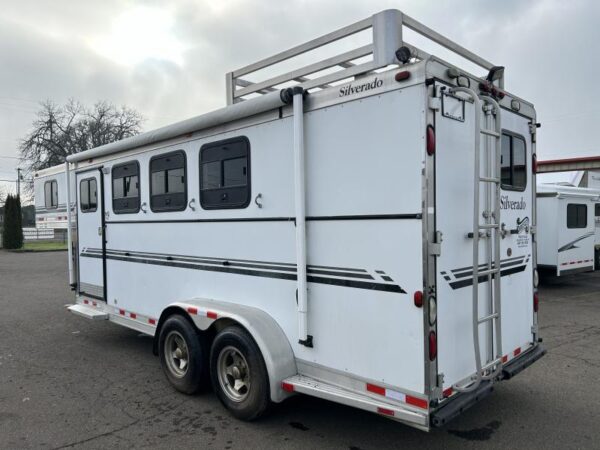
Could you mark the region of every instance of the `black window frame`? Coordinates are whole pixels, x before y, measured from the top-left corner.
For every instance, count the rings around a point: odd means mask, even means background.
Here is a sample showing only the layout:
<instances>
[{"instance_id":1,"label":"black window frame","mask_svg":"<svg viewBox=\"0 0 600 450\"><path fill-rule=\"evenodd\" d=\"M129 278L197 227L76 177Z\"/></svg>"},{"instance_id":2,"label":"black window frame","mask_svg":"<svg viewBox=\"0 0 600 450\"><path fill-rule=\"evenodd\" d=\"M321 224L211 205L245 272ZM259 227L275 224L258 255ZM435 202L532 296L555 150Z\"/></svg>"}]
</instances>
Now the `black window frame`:
<instances>
[{"instance_id":1,"label":"black window frame","mask_svg":"<svg viewBox=\"0 0 600 450\"><path fill-rule=\"evenodd\" d=\"M577 203L568 203L566 211L566 223L568 229L583 229L587 228L588 224L588 215L587 204ZM571 207L583 208L584 212L583 216L585 220L582 226L579 222L580 216L578 211L576 214L576 223L574 226L570 221L570 216L571 218L570 211Z\"/></svg>"},{"instance_id":2,"label":"black window frame","mask_svg":"<svg viewBox=\"0 0 600 450\"><path fill-rule=\"evenodd\" d=\"M96 212L98 207L98 181L96 177L90 177L80 180L79 187L79 208L82 213L89 213ZM83 183L86 182L88 183L88 205L90 200L90 186L89 184L92 180L96 185L96 203L94 208L84 209L82 201L83 198L81 188Z\"/></svg>"},{"instance_id":3,"label":"black window frame","mask_svg":"<svg viewBox=\"0 0 600 450\"><path fill-rule=\"evenodd\" d=\"M148 167L150 192L150 208L152 212L158 212L156 213L183 211L187 208L188 188L187 161L187 156L185 150L177 150L170 152L156 155L151 158ZM153 187L152 174L162 170L152 170L153 164L158 160L162 160L174 156L179 156L180 154L183 158L184 184L184 192L157 194L153 194ZM154 205L154 198L159 198L164 201L165 205ZM184 201L179 200L175 206L170 206L166 204L169 203L178 198L182 199ZM171 169L177 169L181 167L174 167ZM166 171L170 169L162 169Z\"/></svg>"},{"instance_id":4,"label":"black window frame","mask_svg":"<svg viewBox=\"0 0 600 450\"><path fill-rule=\"evenodd\" d=\"M112 209L115 214L135 214L140 211L141 201L141 176L140 165L138 161L134 160L135 161L130 161L113 166L111 170L111 187ZM135 197L126 197L115 199L114 185L115 179L122 179L126 176L115 176L116 172L118 175L120 171L129 167L135 167L138 172L128 174L128 176L133 176L137 175L138 179L138 195ZM133 206L129 205L133 202Z\"/></svg>"},{"instance_id":5,"label":"black window frame","mask_svg":"<svg viewBox=\"0 0 600 450\"><path fill-rule=\"evenodd\" d=\"M205 210L236 209L242 209L247 208L250 203L252 190L251 185L251 147L249 139L245 136L240 136L232 138L208 143L201 146L199 153L199 187L200 205ZM224 172L224 162L236 159L239 158L246 158L246 183L242 185L230 186L223 186L216 188L211 188L203 189L204 182L203 177L203 165L216 162L220 162L220 170L221 182L223 182ZM225 155L204 159L203 158L207 151L212 150L218 150L221 146L220 152L225 152L232 150L233 154ZM235 197L242 198L238 201L226 201L224 200L233 193ZM227 146L233 146L233 144L243 144L237 149L228 149Z\"/></svg>"},{"instance_id":6,"label":"black window frame","mask_svg":"<svg viewBox=\"0 0 600 450\"><path fill-rule=\"evenodd\" d=\"M510 160L511 184L505 184L502 180L502 174L500 174L501 178L501 190L522 192L526 190L529 180L528 172L527 143L525 137L516 133L505 130L502 131L502 136L508 136L510 139ZM514 167L513 160L514 162L513 143L514 139L518 139L523 142L524 150L524 164L525 182L522 187L513 185L514 175ZM500 145L502 145L502 137L501 141Z\"/></svg>"},{"instance_id":7,"label":"black window frame","mask_svg":"<svg viewBox=\"0 0 600 450\"><path fill-rule=\"evenodd\" d=\"M44 200L45 208L48 209L57 209L59 201L58 200L58 184L56 179L51 179L53 180L49 180L44 183ZM50 207L47 203L46 192L46 185L47 185L50 184ZM56 192L56 204L52 205L52 201L54 197L53 192Z\"/></svg>"}]
</instances>

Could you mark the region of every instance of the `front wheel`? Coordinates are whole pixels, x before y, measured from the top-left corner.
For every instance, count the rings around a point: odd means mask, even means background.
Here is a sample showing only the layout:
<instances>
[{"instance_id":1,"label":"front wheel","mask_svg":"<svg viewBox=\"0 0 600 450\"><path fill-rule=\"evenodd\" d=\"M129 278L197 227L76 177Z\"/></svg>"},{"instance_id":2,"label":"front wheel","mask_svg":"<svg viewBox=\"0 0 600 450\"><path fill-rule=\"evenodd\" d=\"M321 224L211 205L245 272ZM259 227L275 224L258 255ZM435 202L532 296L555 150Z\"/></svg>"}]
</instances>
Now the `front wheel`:
<instances>
[{"instance_id":1,"label":"front wheel","mask_svg":"<svg viewBox=\"0 0 600 450\"><path fill-rule=\"evenodd\" d=\"M159 340L159 355L162 368L168 380L178 391L188 394L196 393L204 387L207 383L208 366L207 347L204 336L199 334L193 325L181 315L174 315L166 320L161 329Z\"/></svg>"},{"instance_id":2,"label":"front wheel","mask_svg":"<svg viewBox=\"0 0 600 450\"><path fill-rule=\"evenodd\" d=\"M246 420L254 420L265 412L270 403L268 374L260 350L250 335L240 327L230 326L219 333L213 342L210 359L210 370L213 387L219 399L232 414L239 419Z\"/></svg>"}]
</instances>

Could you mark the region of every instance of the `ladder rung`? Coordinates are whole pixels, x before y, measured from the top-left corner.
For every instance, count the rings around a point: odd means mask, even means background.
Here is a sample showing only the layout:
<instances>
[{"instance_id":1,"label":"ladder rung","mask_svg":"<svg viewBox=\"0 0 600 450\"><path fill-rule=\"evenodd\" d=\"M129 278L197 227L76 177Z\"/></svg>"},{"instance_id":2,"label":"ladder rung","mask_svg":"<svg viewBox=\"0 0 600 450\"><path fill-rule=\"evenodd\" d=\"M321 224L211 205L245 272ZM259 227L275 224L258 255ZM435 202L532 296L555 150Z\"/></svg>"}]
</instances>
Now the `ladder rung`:
<instances>
[{"instance_id":1,"label":"ladder rung","mask_svg":"<svg viewBox=\"0 0 600 450\"><path fill-rule=\"evenodd\" d=\"M487 135L495 137L500 137L500 135L498 132L490 130L485 129L481 129L481 133Z\"/></svg>"},{"instance_id":2,"label":"ladder rung","mask_svg":"<svg viewBox=\"0 0 600 450\"><path fill-rule=\"evenodd\" d=\"M478 276L485 276L498 273L499 271L499 269L495 268L491 269L482 270L478 272Z\"/></svg>"},{"instance_id":3,"label":"ladder rung","mask_svg":"<svg viewBox=\"0 0 600 450\"><path fill-rule=\"evenodd\" d=\"M480 177L480 181L482 182L499 183L500 183L500 179L492 177Z\"/></svg>"},{"instance_id":4,"label":"ladder rung","mask_svg":"<svg viewBox=\"0 0 600 450\"><path fill-rule=\"evenodd\" d=\"M495 223L490 223L492 224L480 224L479 227L481 229L494 229L499 227L499 224Z\"/></svg>"},{"instance_id":5,"label":"ladder rung","mask_svg":"<svg viewBox=\"0 0 600 450\"><path fill-rule=\"evenodd\" d=\"M494 319L498 317L498 313L494 313L487 316L480 318L479 317L478 323L480 324L490 320Z\"/></svg>"},{"instance_id":6,"label":"ladder rung","mask_svg":"<svg viewBox=\"0 0 600 450\"><path fill-rule=\"evenodd\" d=\"M501 363L502 362L502 358L500 357L488 363L484 366L481 368L482 372L487 370Z\"/></svg>"}]
</instances>

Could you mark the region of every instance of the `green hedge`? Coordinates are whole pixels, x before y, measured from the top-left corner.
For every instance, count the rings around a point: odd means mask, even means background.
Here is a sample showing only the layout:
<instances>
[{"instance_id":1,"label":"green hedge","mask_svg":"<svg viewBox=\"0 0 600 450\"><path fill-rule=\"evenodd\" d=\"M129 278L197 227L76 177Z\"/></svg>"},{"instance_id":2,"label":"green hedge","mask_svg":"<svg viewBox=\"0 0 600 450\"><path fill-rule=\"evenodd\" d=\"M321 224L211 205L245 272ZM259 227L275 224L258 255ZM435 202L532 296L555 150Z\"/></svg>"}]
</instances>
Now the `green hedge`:
<instances>
[{"instance_id":1,"label":"green hedge","mask_svg":"<svg viewBox=\"0 0 600 450\"><path fill-rule=\"evenodd\" d=\"M3 229L2 236L2 244L5 249L20 249L23 245L22 218L20 198L17 196L8 195L5 201Z\"/></svg>"}]
</instances>

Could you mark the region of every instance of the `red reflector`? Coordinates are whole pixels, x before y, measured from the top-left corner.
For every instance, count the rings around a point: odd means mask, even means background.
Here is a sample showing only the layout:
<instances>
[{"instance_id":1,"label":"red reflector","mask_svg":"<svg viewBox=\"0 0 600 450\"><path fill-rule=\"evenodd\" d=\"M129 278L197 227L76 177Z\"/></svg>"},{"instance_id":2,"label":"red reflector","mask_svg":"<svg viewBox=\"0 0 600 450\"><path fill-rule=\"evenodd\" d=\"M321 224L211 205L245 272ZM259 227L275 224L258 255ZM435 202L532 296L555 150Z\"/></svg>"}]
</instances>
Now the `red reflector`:
<instances>
[{"instance_id":1,"label":"red reflector","mask_svg":"<svg viewBox=\"0 0 600 450\"><path fill-rule=\"evenodd\" d=\"M207 317L212 319L216 319L217 317L217 313L211 311L207 311Z\"/></svg>"},{"instance_id":2,"label":"red reflector","mask_svg":"<svg viewBox=\"0 0 600 450\"><path fill-rule=\"evenodd\" d=\"M93 307L94 306L97 306L97 303L96 302L92 302Z\"/></svg>"},{"instance_id":3,"label":"red reflector","mask_svg":"<svg viewBox=\"0 0 600 450\"><path fill-rule=\"evenodd\" d=\"M406 80L410 78L411 74L409 71L402 71L397 73L396 72L395 79L397 82Z\"/></svg>"},{"instance_id":4,"label":"red reflector","mask_svg":"<svg viewBox=\"0 0 600 450\"><path fill-rule=\"evenodd\" d=\"M425 409L427 409L428 405L428 403L426 400L414 397L407 395L406 398L406 403Z\"/></svg>"},{"instance_id":5,"label":"red reflector","mask_svg":"<svg viewBox=\"0 0 600 450\"><path fill-rule=\"evenodd\" d=\"M414 294L414 305L419 308L423 306L423 295L422 291L416 291Z\"/></svg>"},{"instance_id":6,"label":"red reflector","mask_svg":"<svg viewBox=\"0 0 600 450\"><path fill-rule=\"evenodd\" d=\"M444 397L448 397L452 395L453 394L453 390L450 386L450 388L448 388L443 391L443 395Z\"/></svg>"},{"instance_id":7,"label":"red reflector","mask_svg":"<svg viewBox=\"0 0 600 450\"><path fill-rule=\"evenodd\" d=\"M521 349L520 347L514 350L514 355L515 357L519 355L521 353Z\"/></svg>"},{"instance_id":8,"label":"red reflector","mask_svg":"<svg viewBox=\"0 0 600 450\"><path fill-rule=\"evenodd\" d=\"M506 355L505 354L502 358L502 363L506 363L508 359L508 356Z\"/></svg>"},{"instance_id":9,"label":"red reflector","mask_svg":"<svg viewBox=\"0 0 600 450\"><path fill-rule=\"evenodd\" d=\"M281 386L284 391L289 392L294 392L294 385L290 383L284 382L283 381Z\"/></svg>"},{"instance_id":10,"label":"red reflector","mask_svg":"<svg viewBox=\"0 0 600 450\"><path fill-rule=\"evenodd\" d=\"M537 291L533 296L533 306L534 312L536 312L537 314L539 307L539 297Z\"/></svg>"},{"instance_id":11,"label":"red reflector","mask_svg":"<svg viewBox=\"0 0 600 450\"><path fill-rule=\"evenodd\" d=\"M537 173L537 158L536 154L533 154L532 157L532 171L533 173Z\"/></svg>"},{"instance_id":12,"label":"red reflector","mask_svg":"<svg viewBox=\"0 0 600 450\"><path fill-rule=\"evenodd\" d=\"M130 317L133 319L136 319L137 317L138 316L134 313L130 313Z\"/></svg>"},{"instance_id":13,"label":"red reflector","mask_svg":"<svg viewBox=\"0 0 600 450\"><path fill-rule=\"evenodd\" d=\"M433 126L428 124L427 128L426 137L427 142L426 143L426 147L428 155L432 156L435 152L436 145L435 138L435 131Z\"/></svg>"},{"instance_id":14,"label":"red reflector","mask_svg":"<svg viewBox=\"0 0 600 450\"><path fill-rule=\"evenodd\" d=\"M154 325L156 324L156 320L151 318L149 318L148 321L149 324Z\"/></svg>"},{"instance_id":15,"label":"red reflector","mask_svg":"<svg viewBox=\"0 0 600 450\"><path fill-rule=\"evenodd\" d=\"M89 301L84 299L83 302L85 304L89 304Z\"/></svg>"},{"instance_id":16,"label":"red reflector","mask_svg":"<svg viewBox=\"0 0 600 450\"><path fill-rule=\"evenodd\" d=\"M121 309L119 311L120 316L121 315L125 315L125 310Z\"/></svg>"},{"instance_id":17,"label":"red reflector","mask_svg":"<svg viewBox=\"0 0 600 450\"><path fill-rule=\"evenodd\" d=\"M430 331L429 336L429 357L430 361L432 361L436 359L437 355L437 337L435 332L434 331Z\"/></svg>"},{"instance_id":18,"label":"red reflector","mask_svg":"<svg viewBox=\"0 0 600 450\"><path fill-rule=\"evenodd\" d=\"M390 416L394 416L394 411L389 409L378 407L377 410L377 412L381 414Z\"/></svg>"},{"instance_id":19,"label":"red reflector","mask_svg":"<svg viewBox=\"0 0 600 450\"><path fill-rule=\"evenodd\" d=\"M194 307L188 307L187 310L188 313L196 315L198 313L198 309Z\"/></svg>"},{"instance_id":20,"label":"red reflector","mask_svg":"<svg viewBox=\"0 0 600 450\"><path fill-rule=\"evenodd\" d=\"M385 388L371 384L367 383L366 386L366 390L370 392L375 393L380 395L385 396Z\"/></svg>"}]
</instances>

